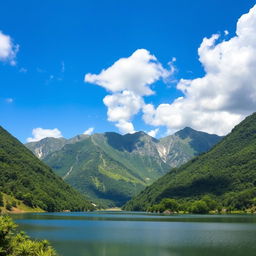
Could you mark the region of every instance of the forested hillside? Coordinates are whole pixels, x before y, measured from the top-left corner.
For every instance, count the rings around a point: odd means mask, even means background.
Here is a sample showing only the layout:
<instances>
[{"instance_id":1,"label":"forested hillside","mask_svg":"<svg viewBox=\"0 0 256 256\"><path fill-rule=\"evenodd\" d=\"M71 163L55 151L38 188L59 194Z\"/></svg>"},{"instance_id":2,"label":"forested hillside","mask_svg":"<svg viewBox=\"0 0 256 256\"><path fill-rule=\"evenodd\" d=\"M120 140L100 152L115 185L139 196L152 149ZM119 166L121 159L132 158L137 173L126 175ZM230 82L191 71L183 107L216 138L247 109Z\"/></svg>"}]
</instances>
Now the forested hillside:
<instances>
[{"instance_id":1,"label":"forested hillside","mask_svg":"<svg viewBox=\"0 0 256 256\"><path fill-rule=\"evenodd\" d=\"M213 147L210 151L195 158L179 168L174 169L147 188L125 205L125 210L146 210L151 206L157 204L164 198L170 198L178 200L181 203L189 202L203 198L205 195L209 195L212 199L217 200L223 207L235 209L243 209L251 207L256 201L256 113L247 118L233 129L231 133L224 138L220 143Z\"/></svg>"},{"instance_id":2,"label":"forested hillside","mask_svg":"<svg viewBox=\"0 0 256 256\"><path fill-rule=\"evenodd\" d=\"M25 204L31 207L38 207L46 211L77 210L88 210L93 209L91 203L67 184L59 177L47 166L36 157L21 143L0 126L0 192L4 192L6 194L11 195L20 200Z\"/></svg>"}]
</instances>

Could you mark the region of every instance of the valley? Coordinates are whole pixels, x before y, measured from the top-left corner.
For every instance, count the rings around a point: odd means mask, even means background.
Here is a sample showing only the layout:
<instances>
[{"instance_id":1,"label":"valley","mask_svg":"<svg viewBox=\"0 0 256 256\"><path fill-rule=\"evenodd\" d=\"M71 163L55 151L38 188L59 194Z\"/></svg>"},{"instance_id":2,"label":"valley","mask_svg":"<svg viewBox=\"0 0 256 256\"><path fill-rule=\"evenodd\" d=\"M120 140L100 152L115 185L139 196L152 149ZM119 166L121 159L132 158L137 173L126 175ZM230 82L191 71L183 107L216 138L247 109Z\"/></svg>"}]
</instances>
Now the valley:
<instances>
[{"instance_id":1,"label":"valley","mask_svg":"<svg viewBox=\"0 0 256 256\"><path fill-rule=\"evenodd\" d=\"M96 204L100 207L106 207L121 206L139 192L175 167L179 166L199 154L208 150L214 145L222 139L222 137L201 132L188 128L184 129L172 135L160 139L156 139L143 132L138 132L131 134L121 135L117 133L107 132L103 134L83 135L79 135L69 140L62 138L46 138L38 142L33 142L26 145L34 154L52 168L56 174L60 176L73 187L90 198Z\"/></svg>"}]
</instances>

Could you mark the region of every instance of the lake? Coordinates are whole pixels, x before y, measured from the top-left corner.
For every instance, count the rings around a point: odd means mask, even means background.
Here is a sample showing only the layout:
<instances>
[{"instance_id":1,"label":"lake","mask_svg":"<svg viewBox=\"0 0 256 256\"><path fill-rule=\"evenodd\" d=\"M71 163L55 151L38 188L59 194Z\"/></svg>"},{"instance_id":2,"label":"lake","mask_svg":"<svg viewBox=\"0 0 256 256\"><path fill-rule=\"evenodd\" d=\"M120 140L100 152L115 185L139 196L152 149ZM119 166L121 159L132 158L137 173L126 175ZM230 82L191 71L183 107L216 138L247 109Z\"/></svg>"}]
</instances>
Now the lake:
<instances>
[{"instance_id":1,"label":"lake","mask_svg":"<svg viewBox=\"0 0 256 256\"><path fill-rule=\"evenodd\" d=\"M165 216L142 213L124 212L94 212L90 213L35 213L14 215L13 218L20 228L33 238L40 239L48 239L60 255L65 256L172 256L179 256L184 255L195 256L238 255L245 256L256 255L256 216L250 215L181 215Z\"/></svg>"}]
</instances>

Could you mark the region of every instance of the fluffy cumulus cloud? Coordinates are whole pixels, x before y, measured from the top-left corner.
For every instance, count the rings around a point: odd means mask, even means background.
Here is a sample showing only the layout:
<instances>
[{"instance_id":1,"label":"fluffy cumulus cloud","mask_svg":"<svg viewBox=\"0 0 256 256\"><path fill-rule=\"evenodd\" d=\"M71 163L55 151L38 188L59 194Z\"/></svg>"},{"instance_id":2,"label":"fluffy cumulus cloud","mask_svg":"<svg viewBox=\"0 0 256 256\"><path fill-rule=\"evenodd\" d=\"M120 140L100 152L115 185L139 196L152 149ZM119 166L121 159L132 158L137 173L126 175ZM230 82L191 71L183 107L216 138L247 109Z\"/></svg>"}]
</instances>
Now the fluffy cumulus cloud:
<instances>
[{"instance_id":1,"label":"fluffy cumulus cloud","mask_svg":"<svg viewBox=\"0 0 256 256\"><path fill-rule=\"evenodd\" d=\"M154 93L149 86L150 85L161 78L167 77L170 72L163 68L161 64L157 60L155 56L150 54L150 52L145 49L137 49L131 56L127 58L122 58L117 61L110 67L105 70L102 70L100 74L89 74L91 73L85 75L85 81L91 83L99 85L111 92L119 92L125 90L131 91L138 95L149 95Z\"/></svg>"},{"instance_id":2,"label":"fluffy cumulus cloud","mask_svg":"<svg viewBox=\"0 0 256 256\"><path fill-rule=\"evenodd\" d=\"M4 34L1 30L0 33L0 61L7 62L8 62L12 65L16 65L16 60L15 62L16 55L19 49L19 46L14 44L12 38L8 35Z\"/></svg>"},{"instance_id":3,"label":"fluffy cumulus cloud","mask_svg":"<svg viewBox=\"0 0 256 256\"><path fill-rule=\"evenodd\" d=\"M86 135L91 135L93 133L94 129L95 128L91 127L89 128L85 131L84 132L83 134Z\"/></svg>"},{"instance_id":4,"label":"fluffy cumulus cloud","mask_svg":"<svg viewBox=\"0 0 256 256\"><path fill-rule=\"evenodd\" d=\"M59 138L62 137L61 131L58 129L57 128L53 129L46 129L40 128L36 128L32 130L32 133L33 137L31 137L27 138L27 142L34 142L39 141L44 138L49 137Z\"/></svg>"},{"instance_id":5,"label":"fluffy cumulus cloud","mask_svg":"<svg viewBox=\"0 0 256 256\"><path fill-rule=\"evenodd\" d=\"M108 68L103 70L98 74L85 74L85 82L96 84L104 88L112 94L106 96L103 100L108 109L108 120L116 123L116 125L122 133L131 133L136 132L131 121L133 116L137 114L144 106L143 96L150 95L154 93L150 87L150 85L159 80L167 78L173 71L165 69L158 61L155 56L145 49L138 49L130 56L126 58L121 58Z\"/></svg>"},{"instance_id":6,"label":"fluffy cumulus cloud","mask_svg":"<svg viewBox=\"0 0 256 256\"><path fill-rule=\"evenodd\" d=\"M133 116L138 113L144 104L144 102L141 96L137 95L133 92L129 91L123 91L123 92L110 95L107 95L103 100L104 104L108 107L108 120L112 122L116 122L116 125L122 133L134 133L135 131L133 125L130 121Z\"/></svg>"},{"instance_id":7,"label":"fluffy cumulus cloud","mask_svg":"<svg viewBox=\"0 0 256 256\"><path fill-rule=\"evenodd\" d=\"M227 133L247 115L255 111L256 107L256 78L255 74L256 68L256 5L248 13L243 15L237 22L236 36L228 40L221 40L220 34L215 34L208 38L204 38L198 50L199 59L205 70L205 76L191 80L181 79L177 85L177 89L182 91L184 96L176 99L170 104L161 104L156 107L150 104L144 106L143 110L144 114L144 119L147 124L158 126L166 126L170 132L177 130L186 126L212 133L223 135Z\"/></svg>"}]
</instances>

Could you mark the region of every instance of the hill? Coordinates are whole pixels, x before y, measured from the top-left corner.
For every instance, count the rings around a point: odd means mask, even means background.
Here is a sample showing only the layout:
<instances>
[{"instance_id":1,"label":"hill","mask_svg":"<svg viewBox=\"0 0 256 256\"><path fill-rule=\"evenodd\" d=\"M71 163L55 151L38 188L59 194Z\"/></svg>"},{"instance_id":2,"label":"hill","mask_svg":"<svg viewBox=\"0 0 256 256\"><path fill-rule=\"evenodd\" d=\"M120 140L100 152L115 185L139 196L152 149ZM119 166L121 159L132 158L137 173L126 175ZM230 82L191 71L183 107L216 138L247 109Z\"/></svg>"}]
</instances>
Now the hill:
<instances>
[{"instance_id":1,"label":"hill","mask_svg":"<svg viewBox=\"0 0 256 256\"><path fill-rule=\"evenodd\" d=\"M21 201L26 205L32 208L39 208L48 211L75 210L88 210L93 208L91 204L81 195L68 185L47 166L36 157L21 143L0 126L0 191Z\"/></svg>"},{"instance_id":2,"label":"hill","mask_svg":"<svg viewBox=\"0 0 256 256\"><path fill-rule=\"evenodd\" d=\"M84 135L80 135L66 141L59 149L59 145L64 142L63 137L58 145L57 139L47 138L37 142L30 143L26 145L29 148L39 157L44 153L43 161L52 168L55 172L76 189L85 194L90 196L96 203L106 207L113 206L120 206L126 202L133 196L137 194L148 185L153 183L157 179L165 174L171 167L178 166L187 161L202 151L207 150L222 138L215 135L211 135L196 131L190 128L187 128L175 134L159 140L152 137L143 132L137 132L133 134L122 135L112 132L107 132L103 134Z\"/></svg>"},{"instance_id":3,"label":"hill","mask_svg":"<svg viewBox=\"0 0 256 256\"><path fill-rule=\"evenodd\" d=\"M227 208L238 209L243 209L251 207L254 201L256 202L256 113L247 118L233 129L231 133L225 137L222 141L213 147L210 151L199 156L193 159L179 168L174 169L151 185L135 197L125 205L124 209L129 210L146 210L151 206L157 204L165 198L170 198L175 199L181 202L187 202L201 199L207 195L218 201L221 205Z\"/></svg>"}]
</instances>

